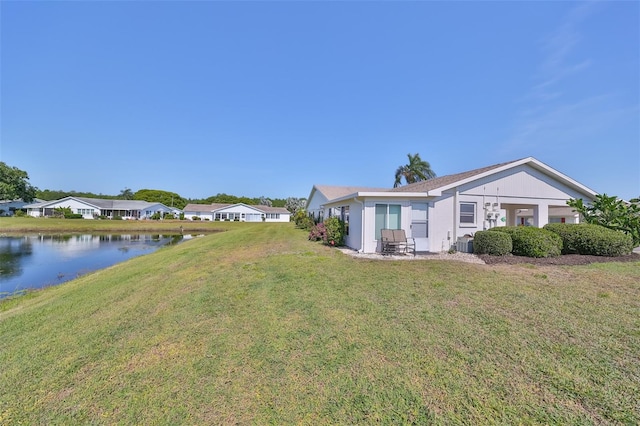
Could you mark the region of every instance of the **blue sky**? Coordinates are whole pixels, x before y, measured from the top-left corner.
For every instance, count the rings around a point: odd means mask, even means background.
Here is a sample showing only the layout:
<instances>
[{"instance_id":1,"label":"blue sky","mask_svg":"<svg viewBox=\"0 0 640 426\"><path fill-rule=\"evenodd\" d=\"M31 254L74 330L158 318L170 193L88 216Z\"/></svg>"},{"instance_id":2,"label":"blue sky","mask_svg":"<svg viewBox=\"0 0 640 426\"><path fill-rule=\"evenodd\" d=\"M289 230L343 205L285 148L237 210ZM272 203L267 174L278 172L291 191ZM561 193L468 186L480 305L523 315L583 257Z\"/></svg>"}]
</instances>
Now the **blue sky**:
<instances>
[{"instance_id":1,"label":"blue sky","mask_svg":"<svg viewBox=\"0 0 640 426\"><path fill-rule=\"evenodd\" d=\"M126 188L171 190L186 198L203 198L220 193L254 197L307 197L313 184L393 187L395 168L406 163L408 153L419 153L439 176L532 156L598 192L628 199L640 195L640 2L616 2L480 2L350 2L86 1L5 1L0 2L0 160L28 172L31 184L43 189L85 191L113 195Z\"/></svg>"}]
</instances>

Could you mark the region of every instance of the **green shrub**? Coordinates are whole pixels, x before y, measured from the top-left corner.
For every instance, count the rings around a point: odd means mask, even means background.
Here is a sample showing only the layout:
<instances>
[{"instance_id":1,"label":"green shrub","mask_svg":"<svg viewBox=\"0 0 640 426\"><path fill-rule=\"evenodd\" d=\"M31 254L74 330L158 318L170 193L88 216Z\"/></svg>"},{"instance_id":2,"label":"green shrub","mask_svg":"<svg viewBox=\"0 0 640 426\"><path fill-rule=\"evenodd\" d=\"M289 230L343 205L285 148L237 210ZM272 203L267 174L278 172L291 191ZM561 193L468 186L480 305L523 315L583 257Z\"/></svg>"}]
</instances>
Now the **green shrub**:
<instances>
[{"instance_id":1,"label":"green shrub","mask_svg":"<svg viewBox=\"0 0 640 426\"><path fill-rule=\"evenodd\" d=\"M202 219L198 216L192 216L191 219L195 221L198 221Z\"/></svg>"},{"instance_id":2,"label":"green shrub","mask_svg":"<svg viewBox=\"0 0 640 426\"><path fill-rule=\"evenodd\" d=\"M307 214L305 210L301 209L296 211L296 212L292 217L292 219L295 223L297 228L311 231L310 230L316 225L312 217Z\"/></svg>"},{"instance_id":3,"label":"green shrub","mask_svg":"<svg viewBox=\"0 0 640 426\"><path fill-rule=\"evenodd\" d=\"M533 227L526 227L520 226L516 227L510 226L492 228L490 231L508 233L511 237L513 246L512 253L515 255L538 258L547 257L555 257L560 255L562 251L562 240L559 235L545 229Z\"/></svg>"},{"instance_id":4,"label":"green shrub","mask_svg":"<svg viewBox=\"0 0 640 426\"><path fill-rule=\"evenodd\" d=\"M122 216L121 216L116 215L112 217L112 220L123 220Z\"/></svg>"},{"instance_id":5,"label":"green shrub","mask_svg":"<svg viewBox=\"0 0 640 426\"><path fill-rule=\"evenodd\" d=\"M559 235L563 241L563 253L567 254L574 253L585 255L589 255L615 257L631 253L633 249L633 239L631 235L593 224L547 224L544 228Z\"/></svg>"},{"instance_id":6,"label":"green shrub","mask_svg":"<svg viewBox=\"0 0 640 426\"><path fill-rule=\"evenodd\" d=\"M82 214L72 213L70 214L65 214L64 217L66 219L83 219L83 215Z\"/></svg>"},{"instance_id":7,"label":"green shrub","mask_svg":"<svg viewBox=\"0 0 640 426\"><path fill-rule=\"evenodd\" d=\"M344 246L344 237L345 231L344 222L336 217L331 217L323 221L326 229L326 236L325 243L332 246Z\"/></svg>"},{"instance_id":8,"label":"green shrub","mask_svg":"<svg viewBox=\"0 0 640 426\"><path fill-rule=\"evenodd\" d=\"M479 254L486 254L499 256L511 253L513 246L511 236L507 233L497 232L479 231L475 233L473 243L474 253Z\"/></svg>"},{"instance_id":9,"label":"green shrub","mask_svg":"<svg viewBox=\"0 0 640 426\"><path fill-rule=\"evenodd\" d=\"M574 254L579 253L578 249L575 243L576 241L576 237L580 231L576 228L577 224L569 224L556 223L544 225L544 228L559 235L563 241L563 245L562 254Z\"/></svg>"},{"instance_id":10,"label":"green shrub","mask_svg":"<svg viewBox=\"0 0 640 426\"><path fill-rule=\"evenodd\" d=\"M17 217L25 217L26 215L26 213L22 210L18 209L14 211L14 216Z\"/></svg>"}]
</instances>

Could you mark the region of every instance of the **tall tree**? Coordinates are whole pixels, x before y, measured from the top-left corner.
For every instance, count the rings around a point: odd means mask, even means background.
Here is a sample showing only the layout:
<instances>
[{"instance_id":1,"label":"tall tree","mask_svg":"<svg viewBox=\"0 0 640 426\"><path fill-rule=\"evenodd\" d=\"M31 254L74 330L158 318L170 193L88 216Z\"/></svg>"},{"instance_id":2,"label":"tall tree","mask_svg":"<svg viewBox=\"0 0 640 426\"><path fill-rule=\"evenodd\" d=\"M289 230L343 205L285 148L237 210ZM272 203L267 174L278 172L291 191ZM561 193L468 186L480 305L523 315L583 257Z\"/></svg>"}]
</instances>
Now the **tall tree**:
<instances>
[{"instance_id":1,"label":"tall tree","mask_svg":"<svg viewBox=\"0 0 640 426\"><path fill-rule=\"evenodd\" d=\"M261 196L259 200L258 206L259 205L267 206L271 207L272 205L272 201L268 198L264 196Z\"/></svg>"},{"instance_id":2,"label":"tall tree","mask_svg":"<svg viewBox=\"0 0 640 426\"><path fill-rule=\"evenodd\" d=\"M414 183L419 181L426 180L436 177L435 173L431 168L430 164L426 161L421 159L419 154L417 152L415 155L407 154L409 163L401 166L396 170L394 187L398 187L400 185L403 177L407 184Z\"/></svg>"},{"instance_id":3,"label":"tall tree","mask_svg":"<svg viewBox=\"0 0 640 426\"><path fill-rule=\"evenodd\" d=\"M130 188L126 188L122 190L118 196L118 198L126 200L131 200L134 198L134 194Z\"/></svg>"},{"instance_id":4,"label":"tall tree","mask_svg":"<svg viewBox=\"0 0 640 426\"><path fill-rule=\"evenodd\" d=\"M149 189L141 189L134 194L133 199L136 200L141 200L151 202L159 202L163 204L168 207L175 207L179 209L183 209L187 203L187 201L176 193L166 191Z\"/></svg>"},{"instance_id":5,"label":"tall tree","mask_svg":"<svg viewBox=\"0 0 640 426\"><path fill-rule=\"evenodd\" d=\"M284 207L288 209L293 215L297 214L295 213L300 210L304 210L304 209L306 205L306 198L302 198L291 197L287 198L286 203Z\"/></svg>"},{"instance_id":6,"label":"tall tree","mask_svg":"<svg viewBox=\"0 0 640 426\"><path fill-rule=\"evenodd\" d=\"M38 188L33 187L28 181L29 178L27 172L21 170L15 167L9 167L5 162L0 162L0 200L12 200L21 199L25 202L31 202L35 197Z\"/></svg>"}]
</instances>

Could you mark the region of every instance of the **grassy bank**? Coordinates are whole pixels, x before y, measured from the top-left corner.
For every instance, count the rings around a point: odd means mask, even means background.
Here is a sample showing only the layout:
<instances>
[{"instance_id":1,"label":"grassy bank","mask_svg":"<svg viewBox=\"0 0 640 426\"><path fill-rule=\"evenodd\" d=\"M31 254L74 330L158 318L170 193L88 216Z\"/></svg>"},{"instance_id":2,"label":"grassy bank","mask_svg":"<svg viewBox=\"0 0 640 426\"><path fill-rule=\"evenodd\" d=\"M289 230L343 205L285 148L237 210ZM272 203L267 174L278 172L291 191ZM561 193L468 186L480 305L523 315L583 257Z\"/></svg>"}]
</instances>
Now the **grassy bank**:
<instances>
[{"instance_id":1,"label":"grassy bank","mask_svg":"<svg viewBox=\"0 0 640 426\"><path fill-rule=\"evenodd\" d=\"M31 218L0 217L0 234L20 234L37 232L48 233L125 232L155 232L180 233L181 229L185 232L214 232L229 229L240 224L233 222L228 222L177 220L145 220L141 221L133 220L95 220L73 219Z\"/></svg>"},{"instance_id":2,"label":"grassy bank","mask_svg":"<svg viewBox=\"0 0 640 426\"><path fill-rule=\"evenodd\" d=\"M640 424L640 263L610 263L576 267L490 266L438 261L381 261L357 259L306 240L306 234L286 224L241 224L218 233L167 248L44 291L0 303L0 424L364 424L379 422L385 424Z\"/></svg>"}]
</instances>

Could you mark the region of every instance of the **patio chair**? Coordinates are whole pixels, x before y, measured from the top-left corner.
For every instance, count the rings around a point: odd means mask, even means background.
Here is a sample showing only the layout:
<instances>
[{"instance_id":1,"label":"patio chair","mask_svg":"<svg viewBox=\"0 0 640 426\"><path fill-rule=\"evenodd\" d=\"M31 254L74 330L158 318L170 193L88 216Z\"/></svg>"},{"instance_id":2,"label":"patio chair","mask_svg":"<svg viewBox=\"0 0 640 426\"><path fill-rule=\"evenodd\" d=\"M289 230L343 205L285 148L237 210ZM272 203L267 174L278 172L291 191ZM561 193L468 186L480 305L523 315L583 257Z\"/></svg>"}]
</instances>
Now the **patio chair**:
<instances>
[{"instance_id":1,"label":"patio chair","mask_svg":"<svg viewBox=\"0 0 640 426\"><path fill-rule=\"evenodd\" d=\"M393 230L389 229L381 229L381 254L385 255L396 254L399 249L399 244L395 241L394 236Z\"/></svg>"},{"instance_id":2,"label":"patio chair","mask_svg":"<svg viewBox=\"0 0 640 426\"><path fill-rule=\"evenodd\" d=\"M397 247L397 251L405 253L412 251L413 255L416 256L416 246L414 238L407 238L404 229L397 229L392 231L393 233L393 239Z\"/></svg>"}]
</instances>

